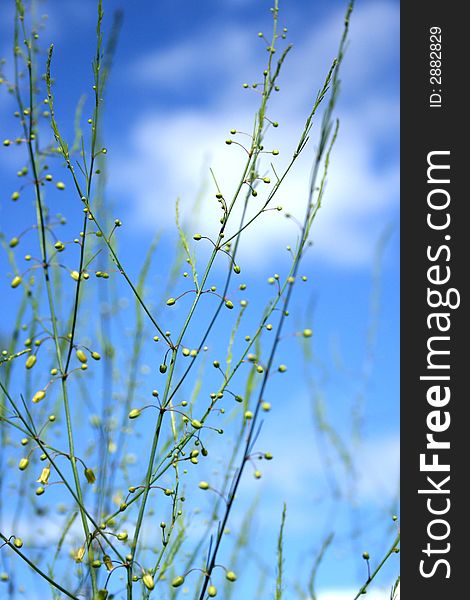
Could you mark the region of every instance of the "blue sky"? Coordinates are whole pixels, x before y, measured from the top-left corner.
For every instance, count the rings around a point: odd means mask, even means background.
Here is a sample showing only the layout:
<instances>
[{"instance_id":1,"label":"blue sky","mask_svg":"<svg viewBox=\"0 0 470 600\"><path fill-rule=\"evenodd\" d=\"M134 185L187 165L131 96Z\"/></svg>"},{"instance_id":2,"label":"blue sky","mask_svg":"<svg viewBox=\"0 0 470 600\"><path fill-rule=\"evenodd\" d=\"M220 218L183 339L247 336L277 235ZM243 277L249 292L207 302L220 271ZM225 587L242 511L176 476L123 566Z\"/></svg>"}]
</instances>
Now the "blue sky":
<instances>
[{"instance_id":1,"label":"blue sky","mask_svg":"<svg viewBox=\"0 0 470 600\"><path fill-rule=\"evenodd\" d=\"M398 487L399 204L399 2L394 0L358 0L351 21L350 43L343 66L341 95L336 112L341 121L339 138L333 153L325 199L312 232L313 245L302 268L309 279L308 287L298 288L288 332L310 325L314 331L312 376L325 400L329 419L347 442L356 464L355 485L344 479L345 493L352 492L354 506L345 503L333 509L320 499L329 495L323 468L324 441L316 439L312 413L312 389L303 374L302 355L297 343L289 341L279 358L289 364L290 378L274 387L271 412L264 421L261 444L275 445L275 459L256 488L249 474L242 485L240 508L234 513L232 526L235 530L252 495L260 489L262 510L252 545L272 562L283 501L287 501L286 566L289 581L296 580L298 568L306 571L330 524L338 533L338 542L319 575L320 600L347 600L366 574L359 554L367 547L377 559L393 539L391 532L385 537ZM103 130L109 167L108 196L124 226L118 235L128 272L136 274L148 244L157 230L165 231L160 261L171 260L175 198L180 198L183 217L189 232L217 227L209 218L213 196L209 165L228 191L234 187L242 153L223 144L231 127L249 131L258 97L252 90L243 90L242 83L259 81L265 58L264 44L257 36L258 31L270 32L269 2L244 0L160 1L129 0L124 7L124 21L108 90ZM280 25L287 26L294 48L287 61L271 111L280 124L266 142L282 149L277 164L281 170L296 144L311 104L337 51L346 2L335 0L285 2L281 2ZM49 17L44 39L54 41L54 69L58 118L66 131L72 125L61 116L61 109L75 105L83 92L91 96L95 9L93 1L50 0L38 4ZM248 235L239 259L246 280L251 286L288 267L286 244L295 245L296 230L281 214L273 213ZM318 129L313 127L310 143L282 191L282 204L291 214L301 216ZM0 158L1 189L11 190L15 183L9 174L19 161L14 149ZM19 206L14 220L9 216L9 190L0 204L0 224L12 236L25 209ZM0 55L8 55L9 7L1 7ZM382 575L377 592L369 594L372 600L385 599L397 564ZM354 405L362 407L363 425L361 440L355 440L351 425L351 409ZM241 584L247 600L254 598L248 582L255 567L251 563ZM124 3L111 0L104 2L107 27L113 11ZM4 93L0 95L0 110L4 113L12 106ZM199 189L204 190L198 212L192 209ZM352 542L355 525L361 528L361 535ZM249 300L254 304L264 296L262 291ZM12 135L0 125L2 139ZM151 280L160 283L156 272Z\"/></svg>"}]
</instances>

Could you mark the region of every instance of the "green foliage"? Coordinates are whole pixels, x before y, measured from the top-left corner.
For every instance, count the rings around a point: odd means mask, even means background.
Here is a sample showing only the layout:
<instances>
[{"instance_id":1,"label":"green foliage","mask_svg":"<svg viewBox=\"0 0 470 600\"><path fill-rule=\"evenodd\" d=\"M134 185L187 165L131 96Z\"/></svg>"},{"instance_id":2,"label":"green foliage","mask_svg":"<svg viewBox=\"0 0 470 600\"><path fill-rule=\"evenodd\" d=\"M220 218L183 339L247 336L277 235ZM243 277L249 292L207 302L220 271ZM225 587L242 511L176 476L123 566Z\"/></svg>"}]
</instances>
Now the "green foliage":
<instances>
[{"instance_id":1,"label":"green foliage","mask_svg":"<svg viewBox=\"0 0 470 600\"><path fill-rule=\"evenodd\" d=\"M136 276L127 269L119 235L123 225L106 195L107 154L102 126L106 90L123 16L117 12L107 37L102 32L106 24L101 0L97 2L96 44L92 66L92 102L82 95L75 108L69 112L54 95L54 45L49 46L44 62L32 5L15 0L13 81L0 80L14 95L18 118L16 143L23 148L26 164L17 174L31 177L10 195L16 206L28 195L35 200L28 225L11 237L0 235L9 270L5 293L14 295L17 307L0 359L1 445L13 459L14 483L21 499L10 531L0 532L13 574L20 560L49 585L53 597L87 598L150 597L174 598L186 585L196 600L216 596L225 585L224 598L238 597L236 589L258 500L254 500L232 545L230 564L218 564L231 513L244 472L257 460L272 460L272 453L255 451L262 412L271 408L264 395L272 375L290 372L275 360L312 226L323 199L330 156L339 128L333 117L352 4L349 8L339 51L318 93L286 167L275 166L278 148L264 148L266 134L280 124L271 118L271 98L292 45L284 43L286 32L279 33L277 0L272 8L272 36L266 42L268 51L262 83L251 86L262 93L246 145L239 142L241 131L232 128L227 143L231 150L247 156L235 189L228 193L210 170L219 211L206 217L218 227L215 237L194 231L192 236L176 202L177 243L170 262L159 257L166 232L158 232L149 246ZM318 109L326 104L297 243L287 274L274 276L266 306L250 307L246 283L238 286L247 296L237 302L232 283L245 271L239 259L246 232L270 210L284 181L307 146ZM45 530L49 549L38 548L34 536L23 540L15 535L16 524L25 515ZM284 505L277 549L276 600L280 600L285 585L283 536L286 512ZM317 403L317 419L347 466L350 457ZM208 504L207 519L202 525L195 507L203 495ZM50 533L52 504L56 504L61 535ZM141 377L148 367L158 389L147 391ZM325 542L312 572L309 586L313 599L315 572L329 543ZM305 342L314 332L304 327L295 334ZM66 214L54 214L56 193ZM218 441L230 424L234 439ZM125 312L120 298L130 299L134 311ZM245 325L247 311L254 315L255 326ZM8 152L13 142L7 137L2 151ZM213 465L221 466L222 474L213 477ZM252 468L254 479L261 479L261 469ZM18 256L26 246L25 267ZM263 594L265 582L260 581L257 594Z\"/></svg>"}]
</instances>

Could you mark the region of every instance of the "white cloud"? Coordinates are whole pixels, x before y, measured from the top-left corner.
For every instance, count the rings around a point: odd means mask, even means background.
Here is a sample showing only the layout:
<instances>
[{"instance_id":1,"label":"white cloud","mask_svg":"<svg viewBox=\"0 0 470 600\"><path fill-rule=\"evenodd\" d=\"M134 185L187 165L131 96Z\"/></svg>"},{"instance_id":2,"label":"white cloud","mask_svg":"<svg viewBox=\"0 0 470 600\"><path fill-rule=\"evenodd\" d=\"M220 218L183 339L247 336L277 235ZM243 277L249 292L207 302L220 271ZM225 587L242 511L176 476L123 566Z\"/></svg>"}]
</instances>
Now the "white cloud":
<instances>
[{"instance_id":1,"label":"white cloud","mask_svg":"<svg viewBox=\"0 0 470 600\"><path fill-rule=\"evenodd\" d=\"M140 86L146 81L175 87L193 82L208 73L217 79L217 86L207 104L191 109L176 106L138 115L132 125L125 153L116 152L114 172L120 174L114 179L115 188L127 195L136 228L174 223L174 201L180 195L188 212L201 181L201 168L209 161L227 197L234 188L244 157L243 149L225 146L224 141L231 126L250 131L254 95L241 91L234 93L234 82L241 83L252 73L260 55L257 40L232 26L219 32L204 32L196 37L139 61L131 69ZM340 136L333 154L325 201L313 233L315 256L330 263L353 267L369 264L379 235L394 213L397 204L399 174L397 157L384 164L378 154L396 132L398 124L397 89L390 97L373 89L374 78L390 60L397 47L398 7L388 2L365 4L355 12L352 24L352 40L343 71L344 84ZM340 13L336 13L301 41L282 85L285 95L275 100L273 111L281 124L266 144L266 148L279 147L282 153L275 165L282 164L290 156L302 127L312 91L321 86L321 77L336 50L342 22ZM295 243L296 231L277 213L264 214L262 227L255 228L245 241L245 258L256 253L257 261L249 261L252 268L270 257L275 248ZM311 143L274 203L279 203L301 219L303 213L317 126L313 129ZM217 226L219 216L213 194L214 188L209 186L210 193L202 208L204 228ZM238 57L230 70L230 80L226 75L226 62L229 55ZM253 205L262 201L261 191Z\"/></svg>"},{"instance_id":2,"label":"white cloud","mask_svg":"<svg viewBox=\"0 0 470 600\"><path fill-rule=\"evenodd\" d=\"M300 423L303 417L291 415L288 429L283 419L277 419L273 429L264 433L264 450L273 451L274 461L260 465L264 477L260 480L263 496L278 499L263 506L262 523L268 529L279 522L281 502L286 502L288 509L288 528L291 535L301 534L307 530L314 532L323 531L325 512L330 516L332 528L342 521L339 509L335 514L329 512L332 497L325 493L324 466L313 436L306 435ZM328 466L332 476L336 473L335 481L343 498L347 498L361 506L369 506L371 510L388 511L397 493L399 474L399 435L394 435L366 439L363 443L350 449L354 463L354 473L347 477L342 469L336 469L337 462ZM253 498L253 480L248 469L240 484L239 494L242 499ZM312 511L312 504L317 505L317 510ZM355 493L351 497L352 485ZM242 512L238 518L242 518Z\"/></svg>"},{"instance_id":3,"label":"white cloud","mask_svg":"<svg viewBox=\"0 0 470 600\"><path fill-rule=\"evenodd\" d=\"M237 71L251 70L253 54L256 40L249 31L231 26L226 26L222 28L209 28L171 46L156 50L138 59L129 69L129 75L140 85L151 85L155 84L174 89L181 86L187 86L190 81L197 86L199 81L207 77L220 79L221 75L225 80L232 70L227 69L227 56L237 56ZM216 96L221 92L218 86L214 91Z\"/></svg>"},{"instance_id":4,"label":"white cloud","mask_svg":"<svg viewBox=\"0 0 470 600\"><path fill-rule=\"evenodd\" d=\"M380 504L396 494L399 470L399 438L397 434L391 436L367 439L360 445L354 448L354 465L356 480L356 488L362 500L374 501ZM276 443L276 460L267 478L268 484L280 491L288 490L293 496L306 494L306 481L313 481L311 488L315 487L314 481L321 473L321 460L314 445L309 449L305 441L299 443L297 436L290 436L288 431L283 431L283 435L279 437ZM296 458L292 460L293 451ZM345 486L349 485L344 481Z\"/></svg>"}]
</instances>

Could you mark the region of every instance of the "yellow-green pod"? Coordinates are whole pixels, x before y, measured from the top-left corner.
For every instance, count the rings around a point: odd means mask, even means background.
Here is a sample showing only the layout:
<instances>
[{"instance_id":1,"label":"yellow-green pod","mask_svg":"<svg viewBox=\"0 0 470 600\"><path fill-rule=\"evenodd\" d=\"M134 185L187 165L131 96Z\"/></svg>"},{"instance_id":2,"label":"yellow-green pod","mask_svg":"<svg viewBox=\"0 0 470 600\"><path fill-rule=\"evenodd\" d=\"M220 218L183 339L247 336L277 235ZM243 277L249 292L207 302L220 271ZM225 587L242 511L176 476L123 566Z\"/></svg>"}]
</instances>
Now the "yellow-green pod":
<instances>
[{"instance_id":1,"label":"yellow-green pod","mask_svg":"<svg viewBox=\"0 0 470 600\"><path fill-rule=\"evenodd\" d=\"M173 579L171 584L173 588L174 587L179 587L184 584L185 578L182 576L178 576Z\"/></svg>"},{"instance_id":2,"label":"yellow-green pod","mask_svg":"<svg viewBox=\"0 0 470 600\"><path fill-rule=\"evenodd\" d=\"M142 581L145 587L149 590L153 590L155 586L155 584L153 576L149 573L145 573L142 578Z\"/></svg>"},{"instance_id":3,"label":"yellow-green pod","mask_svg":"<svg viewBox=\"0 0 470 600\"><path fill-rule=\"evenodd\" d=\"M83 350L80 349L76 351L76 355L78 359L81 363L86 363L88 359L87 355L86 354Z\"/></svg>"},{"instance_id":4,"label":"yellow-green pod","mask_svg":"<svg viewBox=\"0 0 470 600\"><path fill-rule=\"evenodd\" d=\"M36 355L29 355L25 363L25 367L28 369L31 369L36 363L37 359Z\"/></svg>"},{"instance_id":5,"label":"yellow-green pod","mask_svg":"<svg viewBox=\"0 0 470 600\"><path fill-rule=\"evenodd\" d=\"M85 469L84 473L88 483L92 484L95 483L96 479L96 477L94 471L90 468L85 468Z\"/></svg>"},{"instance_id":6,"label":"yellow-green pod","mask_svg":"<svg viewBox=\"0 0 470 600\"><path fill-rule=\"evenodd\" d=\"M22 471L23 471L28 467L29 463L29 459L27 458L23 458L19 460L18 468Z\"/></svg>"}]
</instances>

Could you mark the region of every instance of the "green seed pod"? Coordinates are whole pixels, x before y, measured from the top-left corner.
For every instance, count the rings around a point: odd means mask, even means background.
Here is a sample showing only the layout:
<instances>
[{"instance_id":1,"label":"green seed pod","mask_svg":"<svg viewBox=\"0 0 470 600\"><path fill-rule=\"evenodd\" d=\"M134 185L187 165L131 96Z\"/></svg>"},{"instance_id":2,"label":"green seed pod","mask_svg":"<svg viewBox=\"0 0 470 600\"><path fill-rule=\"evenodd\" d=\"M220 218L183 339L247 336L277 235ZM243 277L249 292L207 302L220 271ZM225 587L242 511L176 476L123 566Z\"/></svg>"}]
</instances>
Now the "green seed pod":
<instances>
[{"instance_id":1,"label":"green seed pod","mask_svg":"<svg viewBox=\"0 0 470 600\"><path fill-rule=\"evenodd\" d=\"M52 181L53 177L51 174L47 174L45 177L46 180L48 181Z\"/></svg>"},{"instance_id":2,"label":"green seed pod","mask_svg":"<svg viewBox=\"0 0 470 600\"><path fill-rule=\"evenodd\" d=\"M276 156L279 155L279 150L276 149L272 151L272 154Z\"/></svg>"},{"instance_id":3,"label":"green seed pod","mask_svg":"<svg viewBox=\"0 0 470 600\"><path fill-rule=\"evenodd\" d=\"M18 468L22 471L23 471L28 467L29 463L29 459L27 458L23 458L19 460Z\"/></svg>"},{"instance_id":4,"label":"green seed pod","mask_svg":"<svg viewBox=\"0 0 470 600\"><path fill-rule=\"evenodd\" d=\"M368 552L366 551L364 552L363 552L362 556L364 560L369 560L370 558L370 556Z\"/></svg>"},{"instance_id":5,"label":"green seed pod","mask_svg":"<svg viewBox=\"0 0 470 600\"><path fill-rule=\"evenodd\" d=\"M84 473L88 483L93 484L96 482L96 477L94 471L90 468L85 468Z\"/></svg>"},{"instance_id":6,"label":"green seed pod","mask_svg":"<svg viewBox=\"0 0 470 600\"><path fill-rule=\"evenodd\" d=\"M56 183L56 188L60 190L64 190L65 188L65 184L62 182L60 181Z\"/></svg>"},{"instance_id":7,"label":"green seed pod","mask_svg":"<svg viewBox=\"0 0 470 600\"><path fill-rule=\"evenodd\" d=\"M21 284L22 280L22 278L21 277L17 275L12 279L11 284L10 284L12 288L16 288Z\"/></svg>"},{"instance_id":8,"label":"green seed pod","mask_svg":"<svg viewBox=\"0 0 470 600\"><path fill-rule=\"evenodd\" d=\"M183 348L182 351L183 356L187 356L186 357L190 355L190 349L188 348Z\"/></svg>"},{"instance_id":9,"label":"green seed pod","mask_svg":"<svg viewBox=\"0 0 470 600\"><path fill-rule=\"evenodd\" d=\"M184 584L185 579L183 576L176 576L172 581L171 586L177 588L175 587L179 587Z\"/></svg>"},{"instance_id":10,"label":"green seed pod","mask_svg":"<svg viewBox=\"0 0 470 600\"><path fill-rule=\"evenodd\" d=\"M34 355L29 355L27 359L26 360L25 365L26 369L30 369L35 365L37 360L36 355L32 354Z\"/></svg>"},{"instance_id":11,"label":"green seed pod","mask_svg":"<svg viewBox=\"0 0 470 600\"><path fill-rule=\"evenodd\" d=\"M137 417L140 417L141 410L137 408L133 408L129 413L128 415L129 419L137 419Z\"/></svg>"},{"instance_id":12,"label":"green seed pod","mask_svg":"<svg viewBox=\"0 0 470 600\"><path fill-rule=\"evenodd\" d=\"M198 420L194 419L191 421L191 425L196 429L201 429L203 426L201 422Z\"/></svg>"},{"instance_id":13,"label":"green seed pod","mask_svg":"<svg viewBox=\"0 0 470 600\"><path fill-rule=\"evenodd\" d=\"M212 585L208 587L207 592L209 597L213 597L217 596L217 588L214 586Z\"/></svg>"},{"instance_id":14,"label":"green seed pod","mask_svg":"<svg viewBox=\"0 0 470 600\"><path fill-rule=\"evenodd\" d=\"M262 475L261 471L257 470L254 472L254 476L256 479L260 479L262 476Z\"/></svg>"},{"instance_id":15,"label":"green seed pod","mask_svg":"<svg viewBox=\"0 0 470 600\"><path fill-rule=\"evenodd\" d=\"M279 364L278 371L281 373L283 373L287 371L287 369L286 365L282 364L280 366Z\"/></svg>"},{"instance_id":16,"label":"green seed pod","mask_svg":"<svg viewBox=\"0 0 470 600\"><path fill-rule=\"evenodd\" d=\"M231 571L227 571L226 574L226 579L231 582L232 582L236 581L237 577L235 573L236 572Z\"/></svg>"},{"instance_id":17,"label":"green seed pod","mask_svg":"<svg viewBox=\"0 0 470 600\"><path fill-rule=\"evenodd\" d=\"M209 483L205 481L201 481L198 486L201 490L208 490L210 486L209 487Z\"/></svg>"},{"instance_id":18,"label":"green seed pod","mask_svg":"<svg viewBox=\"0 0 470 600\"><path fill-rule=\"evenodd\" d=\"M86 363L88 359L87 355L86 354L83 350L80 349L76 351L76 356L81 363Z\"/></svg>"},{"instance_id":19,"label":"green seed pod","mask_svg":"<svg viewBox=\"0 0 470 600\"><path fill-rule=\"evenodd\" d=\"M102 562L98 559L92 561L91 566L92 568L96 569L100 568L102 563L100 563Z\"/></svg>"},{"instance_id":20,"label":"green seed pod","mask_svg":"<svg viewBox=\"0 0 470 600\"><path fill-rule=\"evenodd\" d=\"M13 237L9 242L9 247L12 248L16 247L19 243L19 241L20 241L18 237Z\"/></svg>"},{"instance_id":21,"label":"green seed pod","mask_svg":"<svg viewBox=\"0 0 470 600\"><path fill-rule=\"evenodd\" d=\"M72 271L71 271L70 275L74 281L78 281L80 279L80 275L78 271L74 270Z\"/></svg>"},{"instance_id":22,"label":"green seed pod","mask_svg":"<svg viewBox=\"0 0 470 600\"><path fill-rule=\"evenodd\" d=\"M14 543L13 541L15 547L18 548L22 548L23 544L23 543L22 539L17 537L16 539L15 537Z\"/></svg>"},{"instance_id":23,"label":"green seed pod","mask_svg":"<svg viewBox=\"0 0 470 600\"><path fill-rule=\"evenodd\" d=\"M249 410L245 411L244 416L245 419L249 420L253 418L253 414L252 411L247 411Z\"/></svg>"},{"instance_id":24,"label":"green seed pod","mask_svg":"<svg viewBox=\"0 0 470 600\"><path fill-rule=\"evenodd\" d=\"M232 301L228 300L225 301L225 306L229 309L233 309L234 305L233 305Z\"/></svg>"},{"instance_id":25,"label":"green seed pod","mask_svg":"<svg viewBox=\"0 0 470 600\"><path fill-rule=\"evenodd\" d=\"M11 145L11 140L7 139L3 140L3 144L6 148L7 147Z\"/></svg>"},{"instance_id":26,"label":"green seed pod","mask_svg":"<svg viewBox=\"0 0 470 600\"><path fill-rule=\"evenodd\" d=\"M260 365L257 365L256 370L260 374L264 372L264 368Z\"/></svg>"},{"instance_id":27,"label":"green seed pod","mask_svg":"<svg viewBox=\"0 0 470 600\"><path fill-rule=\"evenodd\" d=\"M242 397L238 395L236 395L235 398L236 401L240 403L244 402L243 401L243 397Z\"/></svg>"},{"instance_id":28,"label":"green seed pod","mask_svg":"<svg viewBox=\"0 0 470 600\"><path fill-rule=\"evenodd\" d=\"M308 338L312 337L313 333L313 331L312 330L307 328L303 330L302 334L304 338Z\"/></svg>"},{"instance_id":29,"label":"green seed pod","mask_svg":"<svg viewBox=\"0 0 470 600\"><path fill-rule=\"evenodd\" d=\"M145 587L149 590L153 590L155 586L155 584L153 576L149 573L145 573L142 578L142 581Z\"/></svg>"},{"instance_id":30,"label":"green seed pod","mask_svg":"<svg viewBox=\"0 0 470 600\"><path fill-rule=\"evenodd\" d=\"M12 193L11 198L14 201L18 200L20 196L20 193L17 191L16 191Z\"/></svg>"},{"instance_id":31,"label":"green seed pod","mask_svg":"<svg viewBox=\"0 0 470 600\"><path fill-rule=\"evenodd\" d=\"M93 599L94 600L107 600L108 596L108 590L104 589L101 589L97 591Z\"/></svg>"},{"instance_id":32,"label":"green seed pod","mask_svg":"<svg viewBox=\"0 0 470 600\"><path fill-rule=\"evenodd\" d=\"M44 468L43 468L39 478L38 478L37 482L45 485L48 484L50 473L50 467L46 467Z\"/></svg>"},{"instance_id":33,"label":"green seed pod","mask_svg":"<svg viewBox=\"0 0 470 600\"><path fill-rule=\"evenodd\" d=\"M160 373L164 374L167 370L167 365L162 363L159 368Z\"/></svg>"},{"instance_id":34,"label":"green seed pod","mask_svg":"<svg viewBox=\"0 0 470 600\"><path fill-rule=\"evenodd\" d=\"M266 412L270 411L271 409L271 404L268 402L263 402L261 405L262 410Z\"/></svg>"},{"instance_id":35,"label":"green seed pod","mask_svg":"<svg viewBox=\"0 0 470 600\"><path fill-rule=\"evenodd\" d=\"M199 233L197 233L193 235L193 239L196 241L198 241L202 239L202 235Z\"/></svg>"},{"instance_id":36,"label":"green seed pod","mask_svg":"<svg viewBox=\"0 0 470 600\"><path fill-rule=\"evenodd\" d=\"M65 245L60 241L58 241L54 244L54 248L59 252L61 252L65 249Z\"/></svg>"},{"instance_id":37,"label":"green seed pod","mask_svg":"<svg viewBox=\"0 0 470 600\"><path fill-rule=\"evenodd\" d=\"M99 361L101 359L101 355L98 352L94 351L91 354L91 356L94 360Z\"/></svg>"},{"instance_id":38,"label":"green seed pod","mask_svg":"<svg viewBox=\"0 0 470 600\"><path fill-rule=\"evenodd\" d=\"M107 570L110 571L112 571L113 567L112 561L109 555L104 555L103 557L103 561Z\"/></svg>"},{"instance_id":39,"label":"green seed pod","mask_svg":"<svg viewBox=\"0 0 470 600\"><path fill-rule=\"evenodd\" d=\"M213 363L214 368L219 368L220 366L220 362L216 360L214 360Z\"/></svg>"},{"instance_id":40,"label":"green seed pod","mask_svg":"<svg viewBox=\"0 0 470 600\"><path fill-rule=\"evenodd\" d=\"M24 446L28 444L29 443L29 439L27 438L22 438L21 440L21 444Z\"/></svg>"},{"instance_id":41,"label":"green seed pod","mask_svg":"<svg viewBox=\"0 0 470 600\"><path fill-rule=\"evenodd\" d=\"M173 490L168 488L164 490L164 494L167 496L172 496L174 492L173 491Z\"/></svg>"},{"instance_id":42,"label":"green seed pod","mask_svg":"<svg viewBox=\"0 0 470 600\"><path fill-rule=\"evenodd\" d=\"M233 270L236 274L240 274L241 270L240 266L235 264L233 267Z\"/></svg>"},{"instance_id":43,"label":"green seed pod","mask_svg":"<svg viewBox=\"0 0 470 600\"><path fill-rule=\"evenodd\" d=\"M175 298L172 297L170 298L166 301L166 303L169 307L170 306L174 305L176 302Z\"/></svg>"},{"instance_id":44,"label":"green seed pod","mask_svg":"<svg viewBox=\"0 0 470 600\"><path fill-rule=\"evenodd\" d=\"M273 459L273 455L271 453L267 452L264 454L264 458L267 460L271 460Z\"/></svg>"},{"instance_id":45,"label":"green seed pod","mask_svg":"<svg viewBox=\"0 0 470 600\"><path fill-rule=\"evenodd\" d=\"M228 139L224 142L228 145L231 145L232 144L232 140L230 139Z\"/></svg>"},{"instance_id":46,"label":"green seed pod","mask_svg":"<svg viewBox=\"0 0 470 600\"><path fill-rule=\"evenodd\" d=\"M128 535L127 531L122 531L124 532L119 532L117 535L117 539L121 541L125 541L128 539Z\"/></svg>"},{"instance_id":47,"label":"green seed pod","mask_svg":"<svg viewBox=\"0 0 470 600\"><path fill-rule=\"evenodd\" d=\"M45 391L44 390L40 390L36 392L33 397L32 400L33 403L37 403L44 399L46 395Z\"/></svg>"},{"instance_id":48,"label":"green seed pod","mask_svg":"<svg viewBox=\"0 0 470 600\"><path fill-rule=\"evenodd\" d=\"M41 486L37 488L35 492L37 496L39 496L43 494L44 494L45 491L43 487L42 488Z\"/></svg>"}]
</instances>

